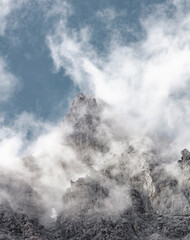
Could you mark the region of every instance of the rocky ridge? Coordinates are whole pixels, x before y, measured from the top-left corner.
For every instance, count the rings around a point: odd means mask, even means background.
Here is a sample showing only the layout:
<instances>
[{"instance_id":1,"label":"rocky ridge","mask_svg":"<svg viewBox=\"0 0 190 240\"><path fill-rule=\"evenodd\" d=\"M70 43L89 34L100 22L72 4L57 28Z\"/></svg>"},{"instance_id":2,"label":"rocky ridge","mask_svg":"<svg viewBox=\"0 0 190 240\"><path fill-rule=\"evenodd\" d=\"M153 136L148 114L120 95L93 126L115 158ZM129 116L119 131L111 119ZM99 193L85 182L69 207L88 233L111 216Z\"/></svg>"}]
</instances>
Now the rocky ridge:
<instances>
[{"instance_id":1,"label":"rocky ridge","mask_svg":"<svg viewBox=\"0 0 190 240\"><path fill-rule=\"evenodd\" d=\"M135 239L144 240L168 240L177 239L186 240L190 239L190 194L189 190L190 182L189 176L190 156L190 152L186 149L183 150L181 160L176 161L176 168L181 175L181 179L169 174L164 167L164 165L158 161L155 153L141 151L130 144L127 137L120 139L115 134L115 129L110 129L110 125L104 117L104 109L107 105L93 97L87 97L82 94L78 94L71 106L70 112L66 117L63 124L69 124L73 130L67 139L69 145L77 151L78 161L83 162L90 170L90 175L71 182L71 187L64 193L62 198L63 206L62 210L58 215L57 219L47 225L42 225L40 218L44 210L40 200L36 201L36 192L24 182L20 183L15 180L2 183L5 176L1 174L2 181L0 185L1 189L8 188L10 193L17 196L15 192L20 193L16 199L16 207L2 198L0 205L0 239L90 239L131 240ZM123 146L119 152L113 149L112 142L116 146ZM138 167L134 167L138 161Z\"/></svg>"}]
</instances>

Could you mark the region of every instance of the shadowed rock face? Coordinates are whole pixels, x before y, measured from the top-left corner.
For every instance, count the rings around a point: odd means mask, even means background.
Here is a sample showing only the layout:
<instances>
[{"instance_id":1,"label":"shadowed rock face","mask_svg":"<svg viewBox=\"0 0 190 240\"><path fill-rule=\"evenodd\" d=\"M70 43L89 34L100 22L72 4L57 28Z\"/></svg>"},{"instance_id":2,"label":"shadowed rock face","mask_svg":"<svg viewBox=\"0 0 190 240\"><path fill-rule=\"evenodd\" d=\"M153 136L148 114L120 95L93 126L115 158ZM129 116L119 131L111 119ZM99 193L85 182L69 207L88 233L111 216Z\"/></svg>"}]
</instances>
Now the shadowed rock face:
<instances>
[{"instance_id":1,"label":"shadowed rock face","mask_svg":"<svg viewBox=\"0 0 190 240\"><path fill-rule=\"evenodd\" d=\"M190 173L189 169L190 163L190 153L186 148L181 152L182 156L176 165L176 168L181 175L181 180L169 174L158 160L156 154L141 152L129 143L127 137L126 139L115 137L113 129L110 129L110 125L103 117L103 112L107 105L93 97L87 97L80 93L72 104L69 113L62 124L69 124L73 130L67 139L67 144L71 146L77 152L78 160L85 164L90 170L90 175L83 178L79 178L76 182L71 180L71 186L63 195L62 201L63 205L62 209L57 218L51 222L47 220L43 227L43 218L45 210L40 195L27 183L23 179L13 178L2 172L0 178L0 186L2 194L0 205L0 239L68 239L99 240L104 239L115 240L120 239L127 240L171 240L173 239L190 240ZM32 171L38 172L39 170L36 163L37 159L25 158L23 163ZM111 144L113 142L122 146L121 154L115 151ZM103 159L107 160L103 167L97 167L97 162ZM5 200L7 195L15 196L14 202ZM99 158L93 157L97 154Z\"/></svg>"}]
</instances>

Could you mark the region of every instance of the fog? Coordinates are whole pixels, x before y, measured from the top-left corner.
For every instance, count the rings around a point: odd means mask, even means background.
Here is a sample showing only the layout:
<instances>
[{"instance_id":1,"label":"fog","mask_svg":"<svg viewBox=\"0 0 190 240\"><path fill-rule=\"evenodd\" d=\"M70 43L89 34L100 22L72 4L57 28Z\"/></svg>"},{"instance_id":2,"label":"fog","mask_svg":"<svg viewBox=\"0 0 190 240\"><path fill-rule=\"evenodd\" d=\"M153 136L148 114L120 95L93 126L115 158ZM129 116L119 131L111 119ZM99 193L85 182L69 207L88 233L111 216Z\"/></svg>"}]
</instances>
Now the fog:
<instances>
[{"instance_id":1,"label":"fog","mask_svg":"<svg viewBox=\"0 0 190 240\"><path fill-rule=\"evenodd\" d=\"M130 189L128 182L129 178L142 171L147 160L162 162L169 174L179 178L179 172L175 170L175 164L178 159L182 149L189 148L190 136L188 132L190 121L190 101L189 96L190 70L189 66L190 60L190 15L187 10L190 6L189 1L167 1L167 3L158 5L141 18L141 26L144 33L141 40L131 43L121 41L119 32L112 29L113 33L107 44L106 54L99 54L91 43L91 29L88 25L78 30L68 28L68 19L74 12L69 4L62 3L63 10L62 17L53 25L51 30L47 35L46 43L49 48L57 72L63 67L66 72L83 93L92 95L103 102L105 107L100 116L102 121L96 133L96 138L109 149L104 152L85 147L80 151L67 139L73 132L73 126L65 121L57 124L41 121L33 114L23 113L10 125L6 125L2 116L0 135L0 164L3 181L2 185L9 185L11 181L23 181L35 191L47 213L47 215L55 217L58 212L63 209L63 195L71 185L71 180L76 181L81 178L87 177L98 180L105 188L110 190L109 196L104 199L104 208L109 212L120 212L131 206ZM109 27L115 21L117 17L113 9L97 13L98 18L106 17L110 20L104 26ZM18 197L18 201L14 200L13 191L4 189L1 196L9 201L14 205L22 199L22 193ZM48 18L59 13L59 1L56 1L55 5L46 16ZM104 176L108 168L114 180ZM87 113L84 107L78 116L82 117ZM28 137L29 130L33 133L32 138ZM78 195L79 202L83 196ZM117 183L122 180L124 184ZM10 81L15 80L11 76Z\"/></svg>"}]
</instances>

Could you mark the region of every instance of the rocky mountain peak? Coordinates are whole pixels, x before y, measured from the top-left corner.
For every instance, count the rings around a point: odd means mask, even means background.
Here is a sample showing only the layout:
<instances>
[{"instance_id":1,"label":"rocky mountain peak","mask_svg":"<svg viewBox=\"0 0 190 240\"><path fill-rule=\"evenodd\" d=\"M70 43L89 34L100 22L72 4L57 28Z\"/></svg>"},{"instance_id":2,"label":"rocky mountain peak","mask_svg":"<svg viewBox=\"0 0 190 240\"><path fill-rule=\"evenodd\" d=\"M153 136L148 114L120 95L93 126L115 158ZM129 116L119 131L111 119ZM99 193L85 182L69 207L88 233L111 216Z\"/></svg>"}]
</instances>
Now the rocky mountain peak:
<instances>
[{"instance_id":1,"label":"rocky mountain peak","mask_svg":"<svg viewBox=\"0 0 190 240\"><path fill-rule=\"evenodd\" d=\"M76 122L82 117L89 115L93 116L98 115L99 111L100 111L100 107L99 107L95 98L91 96L86 97L83 93L79 93L75 98L71 105L69 114L66 117L70 123L72 122Z\"/></svg>"},{"instance_id":2,"label":"rocky mountain peak","mask_svg":"<svg viewBox=\"0 0 190 240\"><path fill-rule=\"evenodd\" d=\"M63 122L65 126L69 125L72 130L69 134L66 140L66 145L70 147L76 155L77 163L77 168L79 163L88 170L88 175L73 180L71 172L67 176L71 181L71 185L66 191L61 193L62 199L62 206L61 211L57 213L57 217L53 220L52 225L47 225L41 226L41 217L46 210L43 206L42 198L31 186L16 179L8 178L2 174L0 188L5 192L4 197L7 193L15 195L15 201L20 208L14 209L11 205L1 201L0 206L0 239L13 239L17 240L21 239L72 240L102 240L106 239L113 240L190 240L190 180L189 175L190 157L190 153L186 148L181 152L182 156L179 164L175 166L183 178L183 182L175 176L170 174L155 153L140 151L137 147L133 146L127 137L120 138L116 127L115 131L112 131L112 126L107 119L105 122L102 113L106 104L92 96L86 96L80 92L76 97L70 107L70 111ZM23 158L23 165L32 172L38 172L37 176L41 177L38 166L38 160L31 157ZM68 163L59 167L67 168ZM113 135L117 131L117 136ZM5 178L10 181L4 181ZM67 153L63 151L63 155Z\"/></svg>"},{"instance_id":3,"label":"rocky mountain peak","mask_svg":"<svg viewBox=\"0 0 190 240\"><path fill-rule=\"evenodd\" d=\"M96 151L105 152L109 149L108 148L106 142L103 143L101 138L99 134L100 129L102 125L101 115L104 105L102 101L97 101L97 99L92 96L87 97L83 94L81 93L76 96L76 97L71 105L70 111L65 120L68 124L72 126L73 130L73 132L70 136L71 141L73 144L74 142L77 149L78 147L80 152L82 147L84 153L84 149L90 149L90 148Z\"/></svg>"},{"instance_id":4,"label":"rocky mountain peak","mask_svg":"<svg viewBox=\"0 0 190 240\"><path fill-rule=\"evenodd\" d=\"M186 149L185 149L181 151L182 156L181 159L183 161L190 161L190 152Z\"/></svg>"}]
</instances>

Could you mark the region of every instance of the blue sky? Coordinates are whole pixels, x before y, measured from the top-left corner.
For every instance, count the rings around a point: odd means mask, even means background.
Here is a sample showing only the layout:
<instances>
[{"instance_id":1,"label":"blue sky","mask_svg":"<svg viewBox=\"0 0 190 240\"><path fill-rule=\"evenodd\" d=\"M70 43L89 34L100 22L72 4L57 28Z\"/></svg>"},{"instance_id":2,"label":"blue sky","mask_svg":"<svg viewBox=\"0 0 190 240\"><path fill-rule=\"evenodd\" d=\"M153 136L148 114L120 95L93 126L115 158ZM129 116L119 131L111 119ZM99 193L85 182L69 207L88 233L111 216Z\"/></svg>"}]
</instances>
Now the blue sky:
<instances>
[{"instance_id":1,"label":"blue sky","mask_svg":"<svg viewBox=\"0 0 190 240\"><path fill-rule=\"evenodd\" d=\"M187 145L190 140L184 128L188 128L190 121L190 95L188 90L190 85L190 72L189 68L190 60L190 2L186 0L161 0L157 1L145 0L80 0L73 0L69 1L61 0L0 0L0 106L1 116L0 121L2 129L8 124L18 131L18 127L24 135L29 136L40 129L48 122L52 124L57 123L64 118L75 95L80 92L93 95L108 103L112 108L115 118L120 120L121 124L134 134L139 134L143 136L152 135L163 135L175 140L179 145Z\"/></svg>"},{"instance_id":2,"label":"blue sky","mask_svg":"<svg viewBox=\"0 0 190 240\"><path fill-rule=\"evenodd\" d=\"M124 44L139 40L143 35L139 21L148 10L154 8L156 3L165 1L137 0L99 0L95 1L91 0L71 1L17 1L17 8L14 4L14 1L2 0L2 11L5 11L6 2L10 10L9 14L5 15L4 20L6 23L3 34L0 37L0 55L6 63L6 67L10 73L18 79L18 83L7 100L0 102L0 108L6 119L12 119L23 112L33 113L40 118L53 121L62 117L67 111L71 100L80 90L77 85L73 83L70 76L66 75L63 67L56 71L47 42L47 35L52 32L55 24L63 17L65 10L61 4L65 2L69 4L72 9L72 14L67 18L68 23L67 27L71 30L78 30L86 26L90 27L91 31L91 37L90 42L99 54L106 54L107 44L113 34L114 28L120 32L120 40ZM47 17L48 12L57 7L60 11L55 12L49 17ZM110 19L104 19L103 13L110 15ZM111 27L107 27L105 21L110 21ZM113 22L115 16L111 16L112 13L117 15ZM131 31L125 31L128 26Z\"/></svg>"}]
</instances>

